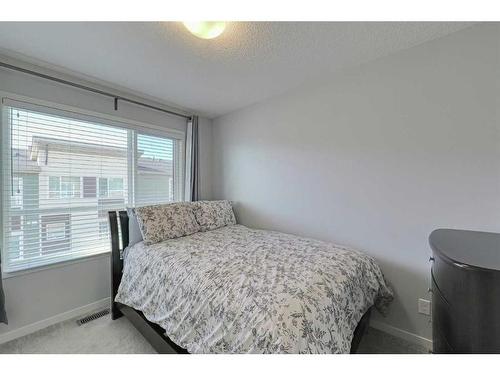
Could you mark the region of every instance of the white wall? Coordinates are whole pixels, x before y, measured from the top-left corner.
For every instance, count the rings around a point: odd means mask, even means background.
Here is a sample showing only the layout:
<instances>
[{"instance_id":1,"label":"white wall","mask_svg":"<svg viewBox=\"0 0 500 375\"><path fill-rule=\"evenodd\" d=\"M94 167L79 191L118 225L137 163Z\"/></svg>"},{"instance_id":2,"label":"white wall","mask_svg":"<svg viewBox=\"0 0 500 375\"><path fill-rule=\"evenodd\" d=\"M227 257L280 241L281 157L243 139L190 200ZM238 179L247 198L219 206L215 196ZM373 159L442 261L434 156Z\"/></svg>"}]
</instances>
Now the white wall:
<instances>
[{"instance_id":1,"label":"white wall","mask_svg":"<svg viewBox=\"0 0 500 375\"><path fill-rule=\"evenodd\" d=\"M200 193L201 199L212 199L212 187L213 183L212 178L212 120L205 118L199 118L199 148L200 158L199 162L200 174Z\"/></svg>"},{"instance_id":2,"label":"white wall","mask_svg":"<svg viewBox=\"0 0 500 375\"><path fill-rule=\"evenodd\" d=\"M0 342L50 322L55 322L54 317L61 316L68 317L72 311L80 311L83 306L95 306L110 296L110 272L109 255L104 255L73 263L60 265L56 267L3 279L9 325L0 325ZM120 103L118 111L114 112L112 99L107 98L19 73L0 68L0 91L3 91L105 114L121 117L127 119L184 131L186 126L184 119L171 116L125 103ZM211 199L211 175L208 171L211 158L211 132L212 120L200 118L200 147L201 167L204 171L201 176L202 198ZM72 80L82 82L76 77L66 77ZM133 96L122 92L123 96Z\"/></svg>"},{"instance_id":3,"label":"white wall","mask_svg":"<svg viewBox=\"0 0 500 375\"><path fill-rule=\"evenodd\" d=\"M374 319L427 338L431 337L429 318L417 313L417 298L429 298L428 234L437 227L462 228L500 232L500 153L499 94L500 80L499 57L500 27L486 23L346 71L261 103L214 120L213 133L214 197L235 200L238 221L251 227L269 228L349 245L361 249L377 258L397 297L387 318L377 315Z\"/></svg>"}]
</instances>

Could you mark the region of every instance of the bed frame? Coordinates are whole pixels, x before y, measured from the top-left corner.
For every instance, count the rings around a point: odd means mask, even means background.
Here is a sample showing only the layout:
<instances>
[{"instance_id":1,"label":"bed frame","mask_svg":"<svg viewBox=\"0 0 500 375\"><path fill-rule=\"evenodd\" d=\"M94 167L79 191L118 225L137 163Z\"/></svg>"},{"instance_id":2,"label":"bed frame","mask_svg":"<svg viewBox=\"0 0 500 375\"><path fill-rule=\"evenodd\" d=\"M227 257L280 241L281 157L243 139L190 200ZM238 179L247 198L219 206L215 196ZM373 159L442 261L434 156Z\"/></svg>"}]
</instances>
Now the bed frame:
<instances>
[{"instance_id":1,"label":"bed frame","mask_svg":"<svg viewBox=\"0 0 500 375\"><path fill-rule=\"evenodd\" d=\"M122 252L129 242L129 219L126 211L109 211L109 216L111 239L111 319L115 320L123 316L125 316L153 347L158 353L167 354L188 354L187 350L178 346L167 337L163 328L158 325L147 320L145 316L140 311L136 310L131 307L114 301L121 281L123 266ZM356 353L358 347L362 337L368 327L371 310L371 307L362 317L355 330L351 345L351 353ZM120 233L121 235L121 247L120 244Z\"/></svg>"}]
</instances>

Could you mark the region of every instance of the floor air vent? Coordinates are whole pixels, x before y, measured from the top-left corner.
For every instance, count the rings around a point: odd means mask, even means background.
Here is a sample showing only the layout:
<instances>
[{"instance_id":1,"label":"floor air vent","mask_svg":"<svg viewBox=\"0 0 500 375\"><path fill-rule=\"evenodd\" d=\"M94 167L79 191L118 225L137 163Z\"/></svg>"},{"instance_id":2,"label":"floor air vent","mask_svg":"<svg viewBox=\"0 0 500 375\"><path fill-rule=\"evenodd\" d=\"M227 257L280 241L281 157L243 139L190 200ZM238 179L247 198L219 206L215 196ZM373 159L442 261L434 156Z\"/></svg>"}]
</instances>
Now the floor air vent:
<instances>
[{"instance_id":1,"label":"floor air vent","mask_svg":"<svg viewBox=\"0 0 500 375\"><path fill-rule=\"evenodd\" d=\"M110 311L109 309L105 309L105 310L100 311L87 316L77 320L77 324L80 326L102 317L110 313Z\"/></svg>"}]
</instances>

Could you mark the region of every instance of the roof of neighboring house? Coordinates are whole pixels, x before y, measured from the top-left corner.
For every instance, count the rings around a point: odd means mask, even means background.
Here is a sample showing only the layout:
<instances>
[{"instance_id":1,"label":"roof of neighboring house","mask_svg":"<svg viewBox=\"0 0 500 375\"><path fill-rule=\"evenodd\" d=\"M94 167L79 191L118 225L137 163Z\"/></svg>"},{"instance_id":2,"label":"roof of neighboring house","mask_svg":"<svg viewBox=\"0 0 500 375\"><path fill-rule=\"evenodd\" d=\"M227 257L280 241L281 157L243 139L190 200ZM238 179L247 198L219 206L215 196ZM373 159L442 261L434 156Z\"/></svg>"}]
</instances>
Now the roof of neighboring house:
<instances>
[{"instance_id":1,"label":"roof of neighboring house","mask_svg":"<svg viewBox=\"0 0 500 375\"><path fill-rule=\"evenodd\" d=\"M173 164L171 160L165 160L152 158L141 156L137 162L137 170L140 175L145 173L152 174L161 174L172 175L172 166Z\"/></svg>"},{"instance_id":2,"label":"roof of neighboring house","mask_svg":"<svg viewBox=\"0 0 500 375\"><path fill-rule=\"evenodd\" d=\"M41 169L36 160L32 160L30 156L30 151L26 150L18 149L12 149L12 168L15 173L40 173Z\"/></svg>"},{"instance_id":3,"label":"roof of neighboring house","mask_svg":"<svg viewBox=\"0 0 500 375\"><path fill-rule=\"evenodd\" d=\"M40 151L48 149L50 151L67 152L77 154L96 154L110 156L123 157L127 155L127 147L118 147L106 145L102 145L83 142L68 141L59 139L34 136L32 139L32 158L35 159Z\"/></svg>"},{"instance_id":4,"label":"roof of neighboring house","mask_svg":"<svg viewBox=\"0 0 500 375\"><path fill-rule=\"evenodd\" d=\"M122 147L104 146L81 142L68 141L51 138L41 137L33 137L32 141L32 145L29 150L17 149L13 149L12 159L13 169L14 173L41 173L41 168L38 161L39 152L47 150L49 151L65 152L79 154L85 154L104 155L114 157L126 157L127 153L127 149ZM137 170L139 174L159 174L172 175L172 171L173 161L144 156L141 152L137 161Z\"/></svg>"}]
</instances>

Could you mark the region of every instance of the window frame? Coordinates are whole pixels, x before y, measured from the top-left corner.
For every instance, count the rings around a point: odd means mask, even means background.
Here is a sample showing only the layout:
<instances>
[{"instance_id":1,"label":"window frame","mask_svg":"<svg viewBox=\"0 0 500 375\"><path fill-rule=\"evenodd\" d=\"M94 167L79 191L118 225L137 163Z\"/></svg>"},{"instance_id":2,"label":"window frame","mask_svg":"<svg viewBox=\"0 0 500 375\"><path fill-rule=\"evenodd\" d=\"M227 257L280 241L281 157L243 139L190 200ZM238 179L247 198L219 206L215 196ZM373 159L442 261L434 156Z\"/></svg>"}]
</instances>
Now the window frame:
<instances>
[{"instance_id":1,"label":"window frame","mask_svg":"<svg viewBox=\"0 0 500 375\"><path fill-rule=\"evenodd\" d=\"M10 197L5 188L11 178L11 170L3 171L4 159L11 159L10 140L10 126L6 126L8 120L4 106L12 106L30 111L38 111L48 115L65 116L84 121L90 121L127 130L129 135L129 143L133 141L129 134L135 134L135 139L138 133L173 139L176 147L183 151L174 155L174 173L178 178L177 184L184 186L186 163L185 157L186 129L182 130L170 128L95 111L85 109L64 104L47 101L0 90L0 133L2 139L0 143L0 163L2 167L0 175L0 190L1 194L0 205L0 252L3 260L1 264L2 270L2 278L8 278L52 268L56 268L100 257L107 257L110 250L89 254L84 254L68 259L61 259L53 262L15 270L7 270L6 265L7 237L4 231L4 223L7 218L9 208L5 203ZM133 172L128 180L128 204L134 206L134 188L137 173L135 162L136 145L135 141L131 152L128 153L129 162ZM84 199L84 195L83 176L80 176L80 198ZM184 188L179 188L177 201L184 201ZM98 177L96 183L96 198L99 198ZM179 162L175 159L180 156ZM38 223L41 225L41 218Z\"/></svg>"}]
</instances>

